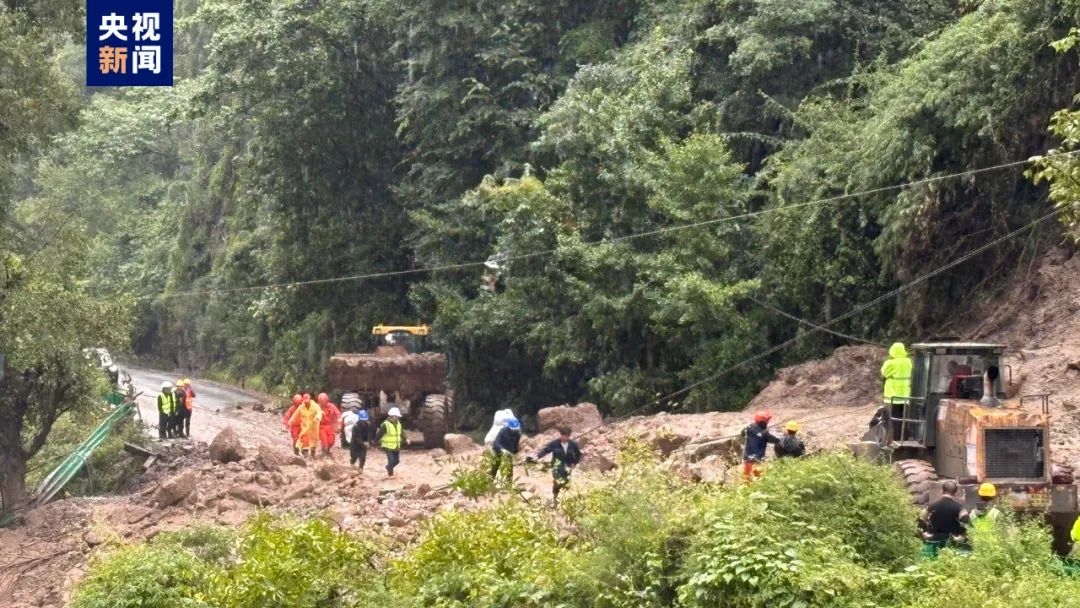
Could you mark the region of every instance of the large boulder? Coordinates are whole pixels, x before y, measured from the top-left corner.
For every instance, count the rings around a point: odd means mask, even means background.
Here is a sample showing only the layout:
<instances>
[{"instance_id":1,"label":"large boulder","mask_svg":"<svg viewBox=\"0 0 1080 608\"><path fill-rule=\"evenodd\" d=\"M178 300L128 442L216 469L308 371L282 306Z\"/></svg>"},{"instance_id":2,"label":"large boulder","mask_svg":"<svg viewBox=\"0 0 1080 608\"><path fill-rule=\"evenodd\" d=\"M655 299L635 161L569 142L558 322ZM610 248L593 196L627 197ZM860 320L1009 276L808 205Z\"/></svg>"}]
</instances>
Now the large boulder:
<instances>
[{"instance_id":1,"label":"large boulder","mask_svg":"<svg viewBox=\"0 0 1080 608\"><path fill-rule=\"evenodd\" d=\"M259 444L255 458L256 467L264 471L271 472L280 472L282 467L291 464L292 454L286 454L279 450L273 448L264 443Z\"/></svg>"},{"instance_id":2,"label":"large boulder","mask_svg":"<svg viewBox=\"0 0 1080 608\"><path fill-rule=\"evenodd\" d=\"M275 498L258 486L254 485L242 485L230 489L229 496L260 507L272 505L276 502Z\"/></svg>"},{"instance_id":3,"label":"large boulder","mask_svg":"<svg viewBox=\"0 0 1080 608\"><path fill-rule=\"evenodd\" d=\"M466 435L460 434L448 434L444 436L444 448L447 453L452 455L459 454L464 454L481 448L473 439Z\"/></svg>"},{"instance_id":4,"label":"large boulder","mask_svg":"<svg viewBox=\"0 0 1080 608\"><path fill-rule=\"evenodd\" d=\"M666 426L651 433L648 439L649 445L659 451L662 457L668 457L675 451L690 442L690 437L675 432Z\"/></svg>"},{"instance_id":5,"label":"large boulder","mask_svg":"<svg viewBox=\"0 0 1080 608\"><path fill-rule=\"evenodd\" d=\"M246 455L246 450L241 444L239 439L234 429L230 425L224 429L214 438L209 447L209 454L211 459L218 462L227 463L238 462L244 459Z\"/></svg>"},{"instance_id":6,"label":"large boulder","mask_svg":"<svg viewBox=\"0 0 1080 608\"><path fill-rule=\"evenodd\" d=\"M575 406L564 405L541 409L538 413L538 424L540 433L564 426L571 427L575 435L603 425L602 417L596 405L589 403L582 403Z\"/></svg>"},{"instance_id":7,"label":"large boulder","mask_svg":"<svg viewBox=\"0 0 1080 608\"><path fill-rule=\"evenodd\" d=\"M178 504L184 500L195 491L197 478L197 473L193 470L188 470L169 479L158 488L153 499L159 506L164 507Z\"/></svg>"},{"instance_id":8,"label":"large boulder","mask_svg":"<svg viewBox=\"0 0 1080 608\"><path fill-rule=\"evenodd\" d=\"M347 477L356 473L358 470L347 465L334 463L331 462L318 466L315 473L318 478L324 481L336 481Z\"/></svg>"}]
</instances>

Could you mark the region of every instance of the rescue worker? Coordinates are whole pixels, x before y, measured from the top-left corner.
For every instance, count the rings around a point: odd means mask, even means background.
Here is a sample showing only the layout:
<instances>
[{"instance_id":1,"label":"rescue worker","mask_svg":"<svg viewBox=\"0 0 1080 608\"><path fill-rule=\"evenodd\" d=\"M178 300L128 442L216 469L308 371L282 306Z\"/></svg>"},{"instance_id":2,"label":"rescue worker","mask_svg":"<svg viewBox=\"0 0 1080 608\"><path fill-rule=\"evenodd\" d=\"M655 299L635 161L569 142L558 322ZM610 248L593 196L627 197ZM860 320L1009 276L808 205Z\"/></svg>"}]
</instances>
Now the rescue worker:
<instances>
[{"instance_id":1,"label":"rescue worker","mask_svg":"<svg viewBox=\"0 0 1080 608\"><path fill-rule=\"evenodd\" d=\"M322 412L322 417L320 423L320 439L323 455L329 457L330 453L335 441L335 436L338 430L341 417L341 412L337 406L330 401L327 393L320 393L316 399L321 408Z\"/></svg>"},{"instance_id":2,"label":"rescue worker","mask_svg":"<svg viewBox=\"0 0 1080 608\"><path fill-rule=\"evenodd\" d=\"M350 465L355 464L359 464L359 470L362 474L366 462L367 445L373 438L374 434L368 411L361 409L356 412L357 420L351 427L349 435Z\"/></svg>"},{"instance_id":3,"label":"rescue worker","mask_svg":"<svg viewBox=\"0 0 1080 608\"><path fill-rule=\"evenodd\" d=\"M784 425L785 433L774 447L776 458L793 457L797 458L803 456L805 452L805 444L797 435L800 428L796 421L790 421Z\"/></svg>"},{"instance_id":4,"label":"rescue worker","mask_svg":"<svg viewBox=\"0 0 1080 608\"><path fill-rule=\"evenodd\" d=\"M912 362L908 356L904 344L897 341L889 348L889 358L883 364L881 368L881 375L884 381L883 396L884 404L891 405L893 397L906 398L910 397L911 389Z\"/></svg>"},{"instance_id":5,"label":"rescue worker","mask_svg":"<svg viewBox=\"0 0 1080 608\"><path fill-rule=\"evenodd\" d=\"M1071 556L1074 558L1080 558L1080 517L1078 517L1073 526L1070 534L1073 545Z\"/></svg>"},{"instance_id":6,"label":"rescue worker","mask_svg":"<svg viewBox=\"0 0 1080 608\"><path fill-rule=\"evenodd\" d=\"M183 395L183 406L178 408L177 424L178 430L184 437L190 437L190 428L192 413L194 406L195 392L191 387L191 383L190 379L184 379L179 382L178 391Z\"/></svg>"},{"instance_id":7,"label":"rescue worker","mask_svg":"<svg viewBox=\"0 0 1080 608\"><path fill-rule=\"evenodd\" d=\"M303 402L303 397L299 394L294 394L292 398L292 405L285 414L283 418L283 425L289 430L291 438L290 444L293 449L295 454L299 455L300 453L297 443L300 431L300 424L299 419L293 424L293 415L297 409Z\"/></svg>"},{"instance_id":8,"label":"rescue worker","mask_svg":"<svg viewBox=\"0 0 1080 608\"><path fill-rule=\"evenodd\" d=\"M503 409L495 412L494 416L493 425L485 436L484 442L486 447L490 449L499 433L504 427L508 420L515 417L511 409Z\"/></svg>"},{"instance_id":9,"label":"rescue worker","mask_svg":"<svg viewBox=\"0 0 1080 608\"><path fill-rule=\"evenodd\" d=\"M997 494L996 487L991 483L986 482L980 485L977 492L980 499L978 506L971 512L970 517L973 524L984 521L994 525L1001 516L1001 512L995 505Z\"/></svg>"},{"instance_id":10,"label":"rescue worker","mask_svg":"<svg viewBox=\"0 0 1080 608\"><path fill-rule=\"evenodd\" d=\"M950 541L963 542L965 535L965 524L970 521L969 514L957 498L958 486L954 480L946 480L942 485L942 497L927 507L923 513L923 519L926 525L926 531L923 535L924 539L936 549L942 547Z\"/></svg>"},{"instance_id":11,"label":"rescue worker","mask_svg":"<svg viewBox=\"0 0 1080 608\"><path fill-rule=\"evenodd\" d=\"M571 439L571 429L568 425L559 429L560 437L550 442L533 457L529 457L525 460L530 463L542 459L549 454L552 456L553 492L553 502L557 504L559 493L569 484L571 471L580 463L582 456L578 443Z\"/></svg>"},{"instance_id":12,"label":"rescue worker","mask_svg":"<svg viewBox=\"0 0 1080 608\"><path fill-rule=\"evenodd\" d=\"M358 414L359 407L354 405L346 409L343 401L342 414L340 428L340 434L341 448L346 449L349 447L352 428L359 419Z\"/></svg>"},{"instance_id":13,"label":"rescue worker","mask_svg":"<svg viewBox=\"0 0 1080 608\"><path fill-rule=\"evenodd\" d=\"M400 462L400 450L407 442L404 437L401 421L401 411L396 407L391 407L388 413L388 417L377 429L375 438L380 441L380 446L386 454L387 458L386 472L388 477L393 477L395 468Z\"/></svg>"},{"instance_id":14,"label":"rescue worker","mask_svg":"<svg viewBox=\"0 0 1080 608\"><path fill-rule=\"evenodd\" d=\"M298 424L300 428L297 440L294 445L297 451L312 458L316 455L320 439L320 423L322 416L322 410L318 404L310 399L310 394L305 394L306 399L298 406L290 419L290 426Z\"/></svg>"},{"instance_id":15,"label":"rescue worker","mask_svg":"<svg viewBox=\"0 0 1080 608\"><path fill-rule=\"evenodd\" d=\"M504 426L497 435L492 445L492 461L490 475L494 481L501 471L506 475L508 479L512 480L513 457L518 453L521 436L521 424L516 418L511 418L506 421Z\"/></svg>"},{"instance_id":16,"label":"rescue worker","mask_svg":"<svg viewBox=\"0 0 1080 608\"><path fill-rule=\"evenodd\" d=\"M743 457L743 476L745 480L749 480L753 477L760 477L761 473L760 465L765 459L768 444L778 444L780 440L767 429L772 416L768 411L759 411L754 414L753 422L744 429L745 443Z\"/></svg>"},{"instance_id":17,"label":"rescue worker","mask_svg":"<svg viewBox=\"0 0 1080 608\"><path fill-rule=\"evenodd\" d=\"M161 392L157 398L157 405L159 416L159 438L164 439L172 437L173 423L173 417L176 411L177 402L176 397L172 383L168 381L164 381L161 386Z\"/></svg>"}]
</instances>

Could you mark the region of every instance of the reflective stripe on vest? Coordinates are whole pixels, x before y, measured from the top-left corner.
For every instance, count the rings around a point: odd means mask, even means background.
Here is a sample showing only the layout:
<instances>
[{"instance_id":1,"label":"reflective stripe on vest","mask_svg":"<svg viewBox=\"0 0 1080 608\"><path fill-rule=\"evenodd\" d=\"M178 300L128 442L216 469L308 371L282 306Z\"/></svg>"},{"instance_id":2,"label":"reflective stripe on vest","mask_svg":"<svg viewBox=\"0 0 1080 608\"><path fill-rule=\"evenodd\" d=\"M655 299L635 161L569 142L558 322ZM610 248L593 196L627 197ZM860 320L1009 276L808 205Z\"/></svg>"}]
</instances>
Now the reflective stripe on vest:
<instances>
[{"instance_id":1,"label":"reflective stripe on vest","mask_svg":"<svg viewBox=\"0 0 1080 608\"><path fill-rule=\"evenodd\" d=\"M401 447L401 439L402 429L400 423L392 423L388 420L383 422L383 426L385 431L380 441L381 448L389 450L399 450Z\"/></svg>"},{"instance_id":2,"label":"reflective stripe on vest","mask_svg":"<svg viewBox=\"0 0 1080 608\"><path fill-rule=\"evenodd\" d=\"M158 398L158 406L160 410L166 414L171 415L175 413L176 406L175 395L172 393L161 393Z\"/></svg>"}]
</instances>

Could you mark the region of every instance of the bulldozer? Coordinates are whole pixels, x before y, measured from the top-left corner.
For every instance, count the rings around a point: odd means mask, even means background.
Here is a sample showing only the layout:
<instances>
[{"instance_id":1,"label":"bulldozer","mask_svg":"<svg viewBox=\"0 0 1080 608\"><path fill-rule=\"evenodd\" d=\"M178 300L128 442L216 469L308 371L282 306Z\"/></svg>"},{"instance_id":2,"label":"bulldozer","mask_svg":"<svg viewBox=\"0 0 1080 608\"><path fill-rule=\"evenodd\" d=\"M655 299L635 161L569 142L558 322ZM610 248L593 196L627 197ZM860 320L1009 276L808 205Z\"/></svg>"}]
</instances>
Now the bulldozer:
<instances>
[{"instance_id":1,"label":"bulldozer","mask_svg":"<svg viewBox=\"0 0 1080 608\"><path fill-rule=\"evenodd\" d=\"M376 345L373 353L339 353L331 356L326 369L327 383L331 390L343 393L356 393L362 401L363 408L373 411L379 419L384 418L393 406L401 410L406 427L417 429L424 435L424 448L441 448L448 429L452 405L446 386L448 362L445 354L428 351L429 325L399 326L376 325L371 332Z\"/></svg>"},{"instance_id":2,"label":"bulldozer","mask_svg":"<svg viewBox=\"0 0 1080 608\"><path fill-rule=\"evenodd\" d=\"M941 496L941 482L952 478L964 492L958 493L969 510L977 504L977 486L986 481L997 486L999 506L1023 513L1043 516L1054 531L1054 548L1060 555L1069 552L1069 531L1078 513L1077 489L1070 469L1054 465L1051 454L1049 395L1030 395L1015 399L1006 398L1006 387L1011 385L1011 369L1001 364L1005 346L997 344L951 342L912 344L913 365L910 397L894 398L877 412L861 442L854 445L857 455L890 461L904 481L915 505L927 505Z\"/></svg>"}]
</instances>

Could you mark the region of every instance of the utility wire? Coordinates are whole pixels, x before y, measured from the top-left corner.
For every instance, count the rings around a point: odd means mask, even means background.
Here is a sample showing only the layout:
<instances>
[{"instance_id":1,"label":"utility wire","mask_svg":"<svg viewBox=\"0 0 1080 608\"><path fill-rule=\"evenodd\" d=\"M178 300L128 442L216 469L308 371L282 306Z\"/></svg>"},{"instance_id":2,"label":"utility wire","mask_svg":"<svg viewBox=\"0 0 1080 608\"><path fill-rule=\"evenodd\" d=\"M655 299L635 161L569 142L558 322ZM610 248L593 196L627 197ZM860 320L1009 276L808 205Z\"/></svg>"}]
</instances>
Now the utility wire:
<instances>
[{"instance_id":1,"label":"utility wire","mask_svg":"<svg viewBox=\"0 0 1080 608\"><path fill-rule=\"evenodd\" d=\"M669 401L703 385L711 383L732 372L782 350L812 335L825 330L827 326L835 324L852 317L918 285L969 260L974 257L1037 226L1061 213L1060 209L1051 212L1018 229L985 244L960 257L914 279L905 284L851 310L817 327L813 327L808 331L762 351L703 379L690 384L672 393L655 399L613 420L620 420L639 413L658 404ZM580 434L579 437L587 435L603 427L598 425Z\"/></svg>"},{"instance_id":2,"label":"utility wire","mask_svg":"<svg viewBox=\"0 0 1080 608\"><path fill-rule=\"evenodd\" d=\"M836 331L814 323L808 320L800 318L784 311L772 305L762 301L752 296L746 296L752 301L760 306L769 310L779 315L790 319L819 331L826 333L855 342L884 347L886 346L881 343Z\"/></svg>"},{"instance_id":3,"label":"utility wire","mask_svg":"<svg viewBox=\"0 0 1080 608\"><path fill-rule=\"evenodd\" d=\"M957 178L991 172L1031 163L1031 158L931 177L799 203L662 228L623 236L582 242L569 247L589 247L613 244L681 231L694 229L791 210L840 202L860 197L903 189ZM442 272L484 266L488 260L484 260L391 271L348 275L318 279L272 283L260 285L226 288L211 288L146 296L139 299L160 298L164 299L225 293L236 293L278 288L306 286L397 277L417 274ZM499 262L512 262L557 254L561 249L548 249L501 258ZM1080 154L1080 149L1063 152L1056 152L1041 156L1042 159L1068 156Z\"/></svg>"}]
</instances>

